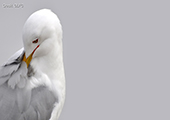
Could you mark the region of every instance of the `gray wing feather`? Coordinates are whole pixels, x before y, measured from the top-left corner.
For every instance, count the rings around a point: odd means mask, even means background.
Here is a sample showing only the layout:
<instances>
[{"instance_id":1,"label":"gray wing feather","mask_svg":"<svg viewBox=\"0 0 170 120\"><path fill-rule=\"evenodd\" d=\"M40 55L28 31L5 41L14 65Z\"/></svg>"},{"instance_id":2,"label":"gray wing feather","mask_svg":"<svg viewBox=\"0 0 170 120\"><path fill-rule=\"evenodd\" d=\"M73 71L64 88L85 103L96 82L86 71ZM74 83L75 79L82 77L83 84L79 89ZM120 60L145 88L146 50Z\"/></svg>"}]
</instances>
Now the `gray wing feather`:
<instances>
[{"instance_id":1,"label":"gray wing feather","mask_svg":"<svg viewBox=\"0 0 170 120\"><path fill-rule=\"evenodd\" d=\"M57 101L54 95L48 88L44 86L40 86L29 91L18 88L19 89L13 89L10 87L8 87L7 82L0 87L0 120L2 119L3 120L49 120L51 115L52 109L53 111L54 104Z\"/></svg>"},{"instance_id":2,"label":"gray wing feather","mask_svg":"<svg viewBox=\"0 0 170 120\"><path fill-rule=\"evenodd\" d=\"M31 99L31 90L21 89L18 88L16 91L17 95L17 100L16 100L18 105L19 111L22 113L27 110L28 106L29 107Z\"/></svg>"},{"instance_id":3,"label":"gray wing feather","mask_svg":"<svg viewBox=\"0 0 170 120\"><path fill-rule=\"evenodd\" d=\"M15 73L11 75L10 79L8 81L8 86L9 86L14 89L16 84L20 81L21 68L20 70L19 68L19 70L15 72Z\"/></svg>"},{"instance_id":4,"label":"gray wing feather","mask_svg":"<svg viewBox=\"0 0 170 120\"><path fill-rule=\"evenodd\" d=\"M2 65L0 69L0 77L3 77L11 74L16 71L17 71L17 70L19 67L23 57L24 53L24 48L21 49L15 53L12 57L9 58L7 62Z\"/></svg>"},{"instance_id":5,"label":"gray wing feather","mask_svg":"<svg viewBox=\"0 0 170 120\"><path fill-rule=\"evenodd\" d=\"M32 105L35 109L35 110L39 112L40 116L39 120L45 120L49 119L51 114L50 114L54 106L52 105L57 101L56 99L52 93L53 92L51 92L48 90L47 89L45 86L41 86L35 89L33 89L32 94L32 99L31 103Z\"/></svg>"},{"instance_id":6,"label":"gray wing feather","mask_svg":"<svg viewBox=\"0 0 170 120\"><path fill-rule=\"evenodd\" d=\"M25 88L25 87L27 83L27 78L24 76L31 77L34 73L33 74L33 69L31 66L27 69L26 63L22 61L24 53L24 49L21 49L8 60L0 69L0 120L49 120L55 103L57 102L57 100L53 93L45 86L40 86L36 88L30 89L29 90Z\"/></svg>"},{"instance_id":7,"label":"gray wing feather","mask_svg":"<svg viewBox=\"0 0 170 120\"><path fill-rule=\"evenodd\" d=\"M32 91L31 97L31 101L29 106L27 110L24 113L24 118L27 120L49 120L54 106L53 106L56 101L56 99L51 91L50 91L44 86L39 86L41 87L34 88Z\"/></svg>"},{"instance_id":8,"label":"gray wing feather","mask_svg":"<svg viewBox=\"0 0 170 120\"><path fill-rule=\"evenodd\" d=\"M17 120L19 117L19 112L17 108L16 110L17 106L17 105L15 101L13 100L16 99L16 94L12 91L14 90L10 88L6 85L8 84L5 84L1 86L0 89L0 93L1 97L0 102L0 120L11 120L8 118L14 117L14 120L16 119Z\"/></svg>"},{"instance_id":9,"label":"gray wing feather","mask_svg":"<svg viewBox=\"0 0 170 120\"><path fill-rule=\"evenodd\" d=\"M9 65L13 63L17 63L21 61L23 56L22 56L24 53L24 48L22 48L19 50L6 61L8 62L5 62L3 66Z\"/></svg>"},{"instance_id":10,"label":"gray wing feather","mask_svg":"<svg viewBox=\"0 0 170 120\"><path fill-rule=\"evenodd\" d=\"M12 87L14 90L15 85L19 83L21 81L21 77L23 80L25 75L26 77L27 71L27 67L25 62L21 62L20 65L19 69L14 73L13 73L8 81L8 85ZM21 84L20 86L22 86Z\"/></svg>"},{"instance_id":11,"label":"gray wing feather","mask_svg":"<svg viewBox=\"0 0 170 120\"><path fill-rule=\"evenodd\" d=\"M9 59L8 60L4 65L0 67L0 85L1 85L7 81L9 80L10 81L9 84L14 87L17 82L17 81L21 79L20 78L18 79L14 79L20 76L17 75L19 74L14 74L19 70L20 73L22 70L24 70L24 73L25 71L25 69L23 69L23 68L24 67L25 67L24 62L22 62L22 59L24 54L24 50L23 48L21 49L17 52ZM22 68L22 69L18 69L21 67L21 63L23 64L22 67L23 66ZM11 79L11 80L8 79L12 78ZM23 74L23 72L21 73ZM16 81L14 80L18 80Z\"/></svg>"},{"instance_id":12,"label":"gray wing feather","mask_svg":"<svg viewBox=\"0 0 170 120\"><path fill-rule=\"evenodd\" d=\"M10 77L11 76L2 76L4 77L0 77L0 85L4 84Z\"/></svg>"},{"instance_id":13,"label":"gray wing feather","mask_svg":"<svg viewBox=\"0 0 170 120\"><path fill-rule=\"evenodd\" d=\"M16 65L10 65L6 66L8 65L4 66L1 66L0 71L0 76L3 77L11 74L17 70L19 66L19 64L14 64Z\"/></svg>"}]
</instances>

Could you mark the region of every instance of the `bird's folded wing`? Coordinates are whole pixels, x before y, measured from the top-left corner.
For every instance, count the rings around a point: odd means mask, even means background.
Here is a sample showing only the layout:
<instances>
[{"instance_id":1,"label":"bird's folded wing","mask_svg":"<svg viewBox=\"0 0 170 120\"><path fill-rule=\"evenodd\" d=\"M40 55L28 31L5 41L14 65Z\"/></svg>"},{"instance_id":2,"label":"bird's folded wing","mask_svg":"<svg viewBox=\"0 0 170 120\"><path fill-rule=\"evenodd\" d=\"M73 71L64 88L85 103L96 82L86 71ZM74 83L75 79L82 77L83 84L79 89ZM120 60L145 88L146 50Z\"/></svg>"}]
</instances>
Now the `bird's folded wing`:
<instances>
[{"instance_id":1,"label":"bird's folded wing","mask_svg":"<svg viewBox=\"0 0 170 120\"><path fill-rule=\"evenodd\" d=\"M23 61L22 61L24 54L24 49L22 48L11 57L5 64L0 67L0 120L47 120L50 118L52 110L53 110L54 104L57 100L54 95L47 87L43 86L39 86L35 88L31 89L30 87L30 89L26 87L27 82L29 79L27 78L28 76L29 71L25 62Z\"/></svg>"},{"instance_id":2,"label":"bird's folded wing","mask_svg":"<svg viewBox=\"0 0 170 120\"><path fill-rule=\"evenodd\" d=\"M25 81L24 83L25 79L23 78L26 76L27 72L27 68L26 63L22 61L24 54L24 50L23 48L18 51L10 58L8 60L5 64L0 67L0 85L4 84L6 81L10 87L14 89L17 84L18 86L19 87L24 87L23 83L24 85Z\"/></svg>"}]
</instances>

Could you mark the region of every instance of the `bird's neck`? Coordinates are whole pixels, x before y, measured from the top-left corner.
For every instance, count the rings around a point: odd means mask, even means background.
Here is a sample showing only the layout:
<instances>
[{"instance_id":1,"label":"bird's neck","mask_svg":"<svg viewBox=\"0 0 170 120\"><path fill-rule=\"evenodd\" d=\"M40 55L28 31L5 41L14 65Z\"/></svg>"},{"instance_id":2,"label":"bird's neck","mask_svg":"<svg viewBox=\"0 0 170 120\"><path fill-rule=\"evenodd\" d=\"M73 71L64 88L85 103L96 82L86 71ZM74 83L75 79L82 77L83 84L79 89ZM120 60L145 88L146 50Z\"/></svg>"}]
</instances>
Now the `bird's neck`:
<instances>
[{"instance_id":1,"label":"bird's neck","mask_svg":"<svg viewBox=\"0 0 170 120\"><path fill-rule=\"evenodd\" d=\"M53 51L49 52L47 55L35 58L31 61L31 64L34 70L37 71L41 71L43 73L47 74L47 76L51 79L56 79L60 80L62 76L63 78L64 76L64 71L63 60L62 49L60 50L55 50L58 51L54 53Z\"/></svg>"},{"instance_id":2,"label":"bird's neck","mask_svg":"<svg viewBox=\"0 0 170 120\"><path fill-rule=\"evenodd\" d=\"M38 85L43 84L44 86L44 84L48 87L49 85L49 89L50 89L54 92L57 97L58 100L64 102L65 96L65 81L64 68L63 61L62 48L61 51L57 50L59 51L55 53L53 52L49 52L48 55L41 57L32 59L31 64L32 67L35 72L35 76L33 76L37 79L39 78L36 78L36 74L38 74L38 77L42 78ZM33 81L35 80L33 79L32 79ZM38 81L34 82L37 83L37 82ZM61 105L63 104L62 102Z\"/></svg>"}]
</instances>

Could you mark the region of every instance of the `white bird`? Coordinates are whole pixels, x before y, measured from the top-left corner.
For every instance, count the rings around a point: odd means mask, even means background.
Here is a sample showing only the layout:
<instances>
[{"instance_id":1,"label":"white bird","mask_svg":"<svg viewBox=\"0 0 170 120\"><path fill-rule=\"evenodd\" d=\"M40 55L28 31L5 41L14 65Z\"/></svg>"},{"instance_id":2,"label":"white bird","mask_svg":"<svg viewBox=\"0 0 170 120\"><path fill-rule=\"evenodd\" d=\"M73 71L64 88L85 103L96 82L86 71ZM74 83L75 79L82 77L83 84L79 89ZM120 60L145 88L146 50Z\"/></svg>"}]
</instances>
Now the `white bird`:
<instances>
[{"instance_id":1,"label":"white bird","mask_svg":"<svg viewBox=\"0 0 170 120\"><path fill-rule=\"evenodd\" d=\"M58 18L51 10L46 9L42 9L32 14L28 19L25 24L23 28L23 39L24 47L14 54L5 64L1 66L0 71L0 120L57 120L62 110L65 98L65 79L63 62L62 43L62 27Z\"/></svg>"}]
</instances>

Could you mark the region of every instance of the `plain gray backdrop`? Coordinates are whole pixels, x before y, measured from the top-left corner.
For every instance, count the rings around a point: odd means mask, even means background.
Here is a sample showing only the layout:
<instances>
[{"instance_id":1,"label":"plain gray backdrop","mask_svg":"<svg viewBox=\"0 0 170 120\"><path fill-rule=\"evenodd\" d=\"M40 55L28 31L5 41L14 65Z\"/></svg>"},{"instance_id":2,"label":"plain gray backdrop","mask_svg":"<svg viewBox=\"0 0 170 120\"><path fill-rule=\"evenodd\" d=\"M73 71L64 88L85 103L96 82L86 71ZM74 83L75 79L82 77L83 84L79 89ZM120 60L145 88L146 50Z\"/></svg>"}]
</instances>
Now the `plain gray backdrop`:
<instances>
[{"instance_id":1,"label":"plain gray backdrop","mask_svg":"<svg viewBox=\"0 0 170 120\"><path fill-rule=\"evenodd\" d=\"M22 41L22 28L27 18L34 12L43 8L48 8L57 14L61 21L63 28L63 34L64 58L67 88L67 92L65 105L59 120L170 120L170 44L170 1L166 0L83 0L54 0L44 1L40 0L32 1L23 1L15 0L12 2L8 0L1 0L0 17L0 62L1 64L7 60L14 53L23 46ZM22 4L21 8L3 8L7 4Z\"/></svg>"}]
</instances>

